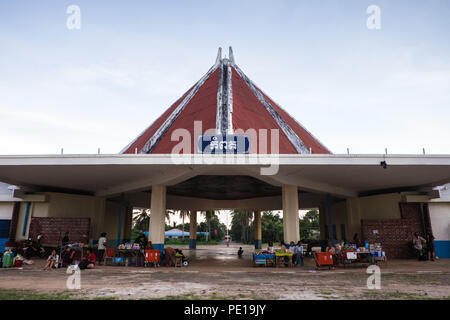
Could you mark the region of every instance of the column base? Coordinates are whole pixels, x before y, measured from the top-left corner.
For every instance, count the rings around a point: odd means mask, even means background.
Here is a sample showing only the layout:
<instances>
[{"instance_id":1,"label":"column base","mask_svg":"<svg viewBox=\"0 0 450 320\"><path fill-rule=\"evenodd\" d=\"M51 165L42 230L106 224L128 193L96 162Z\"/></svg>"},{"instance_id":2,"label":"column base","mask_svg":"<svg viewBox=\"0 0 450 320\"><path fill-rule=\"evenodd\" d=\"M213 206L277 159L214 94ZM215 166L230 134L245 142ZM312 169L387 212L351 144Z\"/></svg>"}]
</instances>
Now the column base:
<instances>
[{"instance_id":1,"label":"column base","mask_svg":"<svg viewBox=\"0 0 450 320\"><path fill-rule=\"evenodd\" d=\"M163 255L164 253L164 244L153 244L154 250L160 250L160 254Z\"/></svg>"},{"instance_id":2,"label":"column base","mask_svg":"<svg viewBox=\"0 0 450 320\"><path fill-rule=\"evenodd\" d=\"M196 239L189 239L189 248L192 249L196 249Z\"/></svg>"},{"instance_id":3,"label":"column base","mask_svg":"<svg viewBox=\"0 0 450 320\"><path fill-rule=\"evenodd\" d=\"M255 249L262 249L262 240L255 240Z\"/></svg>"}]
</instances>

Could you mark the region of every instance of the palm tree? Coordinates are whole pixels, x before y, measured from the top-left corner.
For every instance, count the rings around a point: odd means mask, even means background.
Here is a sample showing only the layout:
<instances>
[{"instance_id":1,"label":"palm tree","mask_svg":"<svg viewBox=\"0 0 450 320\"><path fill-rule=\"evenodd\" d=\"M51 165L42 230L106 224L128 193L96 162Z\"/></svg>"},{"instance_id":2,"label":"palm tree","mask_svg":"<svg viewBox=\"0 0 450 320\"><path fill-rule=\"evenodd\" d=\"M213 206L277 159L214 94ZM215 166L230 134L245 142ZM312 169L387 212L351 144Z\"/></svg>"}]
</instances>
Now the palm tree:
<instances>
[{"instance_id":1,"label":"palm tree","mask_svg":"<svg viewBox=\"0 0 450 320\"><path fill-rule=\"evenodd\" d=\"M184 240L184 225L185 217L189 216L189 211L187 210L180 210L179 213L179 215L182 219L182 240Z\"/></svg>"},{"instance_id":2,"label":"palm tree","mask_svg":"<svg viewBox=\"0 0 450 320\"><path fill-rule=\"evenodd\" d=\"M211 219L217 216L214 210L208 210L203 212L201 212L205 217L208 226L209 238L207 235L207 240L208 242L211 237L211 224L210 226Z\"/></svg>"},{"instance_id":3,"label":"palm tree","mask_svg":"<svg viewBox=\"0 0 450 320\"><path fill-rule=\"evenodd\" d=\"M134 228L140 230L138 231L143 231L143 230L147 231L149 230L150 218L150 210L148 209L138 209L134 211L135 215L132 220Z\"/></svg>"},{"instance_id":4,"label":"palm tree","mask_svg":"<svg viewBox=\"0 0 450 320\"><path fill-rule=\"evenodd\" d=\"M249 233L248 235L249 229L249 223L253 216L253 212L251 211L247 211L233 210L232 215L237 217L241 226L241 240L243 243L247 243L249 238Z\"/></svg>"}]
</instances>

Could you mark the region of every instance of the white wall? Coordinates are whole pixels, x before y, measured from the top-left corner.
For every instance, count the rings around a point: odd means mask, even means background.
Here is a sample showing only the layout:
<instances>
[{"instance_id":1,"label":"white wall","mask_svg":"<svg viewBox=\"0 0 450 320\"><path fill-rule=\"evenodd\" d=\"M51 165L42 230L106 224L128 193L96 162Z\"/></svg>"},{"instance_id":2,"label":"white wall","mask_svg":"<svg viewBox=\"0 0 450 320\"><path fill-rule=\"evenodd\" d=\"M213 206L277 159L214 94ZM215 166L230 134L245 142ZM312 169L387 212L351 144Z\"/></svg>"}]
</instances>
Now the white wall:
<instances>
[{"instance_id":1,"label":"white wall","mask_svg":"<svg viewBox=\"0 0 450 320\"><path fill-rule=\"evenodd\" d=\"M6 202L2 203L0 201L0 219L4 219L8 220L12 219L12 213L14 205L11 201L11 203Z\"/></svg>"},{"instance_id":2,"label":"white wall","mask_svg":"<svg viewBox=\"0 0 450 320\"><path fill-rule=\"evenodd\" d=\"M441 203L429 203L429 210L432 227L433 234L436 240L450 240L450 202L445 202Z\"/></svg>"}]
</instances>

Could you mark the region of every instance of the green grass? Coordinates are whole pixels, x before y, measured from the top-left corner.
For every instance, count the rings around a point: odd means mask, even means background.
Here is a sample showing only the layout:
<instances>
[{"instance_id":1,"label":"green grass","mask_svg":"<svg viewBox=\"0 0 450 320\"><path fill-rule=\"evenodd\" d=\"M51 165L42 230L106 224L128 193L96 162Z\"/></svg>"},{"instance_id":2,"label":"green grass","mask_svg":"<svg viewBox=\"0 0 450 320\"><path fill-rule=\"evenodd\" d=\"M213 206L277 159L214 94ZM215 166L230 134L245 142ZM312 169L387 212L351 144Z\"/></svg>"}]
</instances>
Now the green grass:
<instances>
[{"instance_id":1,"label":"green grass","mask_svg":"<svg viewBox=\"0 0 450 320\"><path fill-rule=\"evenodd\" d=\"M189 240L187 239L181 240L183 239L166 239L165 241L165 245L189 245ZM196 245L216 245L221 243L223 241L219 240L201 241L197 240L196 243Z\"/></svg>"},{"instance_id":2,"label":"green grass","mask_svg":"<svg viewBox=\"0 0 450 320\"><path fill-rule=\"evenodd\" d=\"M43 293L39 293L29 290L2 289L0 289L0 300L68 300L72 298L72 294L65 292Z\"/></svg>"}]
</instances>

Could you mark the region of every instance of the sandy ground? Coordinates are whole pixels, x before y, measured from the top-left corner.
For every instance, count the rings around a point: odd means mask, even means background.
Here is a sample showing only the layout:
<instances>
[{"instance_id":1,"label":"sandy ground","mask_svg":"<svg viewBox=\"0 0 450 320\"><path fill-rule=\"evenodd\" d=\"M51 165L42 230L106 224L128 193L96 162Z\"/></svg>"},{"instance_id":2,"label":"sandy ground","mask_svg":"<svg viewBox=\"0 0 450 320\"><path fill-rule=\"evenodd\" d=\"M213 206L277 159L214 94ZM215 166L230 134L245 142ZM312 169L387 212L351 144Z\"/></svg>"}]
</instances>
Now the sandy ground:
<instances>
[{"instance_id":1,"label":"sandy ground","mask_svg":"<svg viewBox=\"0 0 450 320\"><path fill-rule=\"evenodd\" d=\"M177 298L192 299L368 299L407 299L450 298L450 259L443 259L433 262L421 262L413 260L392 260L380 265L381 271L381 289L367 289L367 280L370 275L366 273L366 268L354 266L345 268L339 267L333 270L316 270L314 261L310 258L305 259L304 266L293 268L268 268L261 266L253 267L251 255L253 248L245 245L243 259L238 259L236 254L238 247L234 246L228 248L222 244L217 246L198 246L197 250L190 250L178 245L190 259L190 266L181 268L158 267L139 268L133 267L97 266L94 270L81 270L81 290L68 290L66 284L69 276L64 269L42 271L45 260L35 260L34 265L27 265L22 269L0 269L0 289L29 290L36 293L69 293L72 298L154 299L158 298L169 299Z\"/></svg>"}]
</instances>

